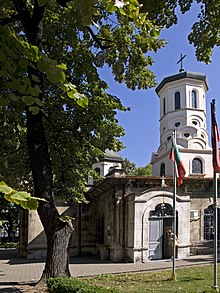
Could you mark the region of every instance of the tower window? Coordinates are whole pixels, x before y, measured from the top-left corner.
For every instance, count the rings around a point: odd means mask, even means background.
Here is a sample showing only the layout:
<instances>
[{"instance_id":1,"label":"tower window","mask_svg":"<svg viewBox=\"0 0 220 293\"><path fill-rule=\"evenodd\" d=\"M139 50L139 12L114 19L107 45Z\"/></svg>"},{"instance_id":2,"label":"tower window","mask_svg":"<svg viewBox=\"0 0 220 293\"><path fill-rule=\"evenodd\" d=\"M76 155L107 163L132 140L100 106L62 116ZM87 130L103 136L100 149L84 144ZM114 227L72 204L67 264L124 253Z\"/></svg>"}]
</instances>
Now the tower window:
<instances>
[{"instance_id":1,"label":"tower window","mask_svg":"<svg viewBox=\"0 0 220 293\"><path fill-rule=\"evenodd\" d=\"M163 115L167 114L166 113L166 99L164 97L163 102Z\"/></svg>"},{"instance_id":2,"label":"tower window","mask_svg":"<svg viewBox=\"0 0 220 293\"><path fill-rule=\"evenodd\" d=\"M192 121L192 123L196 126L198 124L197 121Z\"/></svg>"},{"instance_id":3,"label":"tower window","mask_svg":"<svg viewBox=\"0 0 220 293\"><path fill-rule=\"evenodd\" d=\"M184 135L187 139L190 135L189 133L184 133Z\"/></svg>"},{"instance_id":4,"label":"tower window","mask_svg":"<svg viewBox=\"0 0 220 293\"><path fill-rule=\"evenodd\" d=\"M180 92L179 91L175 93L175 110L180 109Z\"/></svg>"},{"instance_id":5,"label":"tower window","mask_svg":"<svg viewBox=\"0 0 220 293\"><path fill-rule=\"evenodd\" d=\"M165 176L165 165L163 162L160 167L160 176Z\"/></svg>"},{"instance_id":6,"label":"tower window","mask_svg":"<svg viewBox=\"0 0 220 293\"><path fill-rule=\"evenodd\" d=\"M175 125L176 127L180 126L181 123L180 122L176 122Z\"/></svg>"},{"instance_id":7,"label":"tower window","mask_svg":"<svg viewBox=\"0 0 220 293\"><path fill-rule=\"evenodd\" d=\"M201 174L203 173L202 166L202 161L200 159L196 158L194 160L193 158L192 165L192 173L195 174Z\"/></svg>"},{"instance_id":8,"label":"tower window","mask_svg":"<svg viewBox=\"0 0 220 293\"><path fill-rule=\"evenodd\" d=\"M195 90L193 90L192 93L192 108L197 108L197 94Z\"/></svg>"}]
</instances>

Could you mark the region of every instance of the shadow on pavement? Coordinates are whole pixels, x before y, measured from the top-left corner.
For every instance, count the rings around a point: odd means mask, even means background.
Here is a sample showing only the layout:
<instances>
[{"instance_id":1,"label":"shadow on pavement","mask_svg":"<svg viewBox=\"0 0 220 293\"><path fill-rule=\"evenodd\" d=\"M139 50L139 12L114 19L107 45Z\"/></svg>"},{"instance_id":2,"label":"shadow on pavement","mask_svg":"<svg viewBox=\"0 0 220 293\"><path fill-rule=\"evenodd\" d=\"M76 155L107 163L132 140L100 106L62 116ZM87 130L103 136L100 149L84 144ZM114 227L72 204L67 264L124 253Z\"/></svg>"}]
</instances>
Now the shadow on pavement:
<instances>
[{"instance_id":1,"label":"shadow on pavement","mask_svg":"<svg viewBox=\"0 0 220 293\"><path fill-rule=\"evenodd\" d=\"M45 262L45 258L39 259L32 259L22 258L18 257L18 253L17 249L13 248L0 248L0 262L1 260L5 260L11 265L17 264L36 263L43 263ZM69 263L72 264L96 264L103 263L101 264L108 263L106 264L113 263L124 263L122 262L116 262L108 260L101 260L98 256L94 255L85 255L81 256L76 256L70 257Z\"/></svg>"}]
</instances>

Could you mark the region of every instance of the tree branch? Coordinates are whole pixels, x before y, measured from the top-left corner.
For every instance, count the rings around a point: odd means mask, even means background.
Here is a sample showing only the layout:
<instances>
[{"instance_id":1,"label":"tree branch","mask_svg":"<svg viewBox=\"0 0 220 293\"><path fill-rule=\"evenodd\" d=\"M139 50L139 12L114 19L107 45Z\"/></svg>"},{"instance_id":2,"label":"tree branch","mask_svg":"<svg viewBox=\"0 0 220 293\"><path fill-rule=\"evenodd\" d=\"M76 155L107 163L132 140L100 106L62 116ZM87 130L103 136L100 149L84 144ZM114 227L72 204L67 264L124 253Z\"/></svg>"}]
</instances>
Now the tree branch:
<instances>
[{"instance_id":1,"label":"tree branch","mask_svg":"<svg viewBox=\"0 0 220 293\"><path fill-rule=\"evenodd\" d=\"M102 44L101 39L96 36L93 31L89 26L86 26L87 29L95 42L97 43L101 50L103 50L107 49L111 47L110 45L106 46ZM109 39L108 42L110 42Z\"/></svg>"}]
</instances>

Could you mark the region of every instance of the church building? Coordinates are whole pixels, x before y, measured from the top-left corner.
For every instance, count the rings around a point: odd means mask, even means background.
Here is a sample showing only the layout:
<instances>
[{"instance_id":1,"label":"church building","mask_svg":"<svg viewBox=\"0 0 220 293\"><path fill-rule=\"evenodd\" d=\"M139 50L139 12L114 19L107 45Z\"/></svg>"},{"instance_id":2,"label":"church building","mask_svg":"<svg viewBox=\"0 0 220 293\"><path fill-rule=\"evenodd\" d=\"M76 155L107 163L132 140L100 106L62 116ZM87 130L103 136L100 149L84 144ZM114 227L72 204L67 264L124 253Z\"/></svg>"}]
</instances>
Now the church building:
<instances>
[{"instance_id":1,"label":"church building","mask_svg":"<svg viewBox=\"0 0 220 293\"><path fill-rule=\"evenodd\" d=\"M64 212L69 211L75 219L74 223L74 232L71 242L71 255L93 254L98 255L104 260L140 262L145 262L157 259L167 259L171 257L169 234L173 227L173 163L169 158L172 141L172 132L176 130L176 141L186 172L182 185L177 188L176 205L177 216L176 229L179 242L177 250L177 258L186 258L192 253L206 253L211 251L214 234L213 227L213 183L212 150L209 144L206 117L206 94L208 87L206 76L200 73L184 71L167 77L156 87L156 92L160 100L160 129L160 144L157 150L152 155L152 176L128 176L122 168L122 158L113 152L107 150L106 157L94 166L103 179L97 182L90 181L90 187L86 196L90 204L81 204L63 207ZM28 220L29 224L27 230L27 251L28 257L38 257L43 255L45 248L43 244L43 234L35 211L29 211ZM35 229L37 224L40 229ZM199 242L200 246L194 244Z\"/></svg>"}]
</instances>

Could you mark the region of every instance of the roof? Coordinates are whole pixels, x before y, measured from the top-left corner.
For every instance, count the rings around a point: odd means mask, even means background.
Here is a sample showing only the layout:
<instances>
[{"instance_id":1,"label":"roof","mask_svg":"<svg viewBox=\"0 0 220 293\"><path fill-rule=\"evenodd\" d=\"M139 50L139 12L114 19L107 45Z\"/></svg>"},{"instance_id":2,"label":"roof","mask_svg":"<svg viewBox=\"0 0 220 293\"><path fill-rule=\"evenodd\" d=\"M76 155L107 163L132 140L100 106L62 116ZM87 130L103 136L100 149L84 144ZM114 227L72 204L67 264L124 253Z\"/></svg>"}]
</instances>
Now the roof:
<instances>
[{"instance_id":1,"label":"roof","mask_svg":"<svg viewBox=\"0 0 220 293\"><path fill-rule=\"evenodd\" d=\"M120 154L111 150L107 149L105 152L105 157L101 157L103 158L100 160L104 161L103 160L107 161L105 160L110 161L116 161L121 162L122 160L122 158Z\"/></svg>"},{"instance_id":2,"label":"roof","mask_svg":"<svg viewBox=\"0 0 220 293\"><path fill-rule=\"evenodd\" d=\"M207 89L208 91L208 85L206 77L206 75L202 73L191 72L185 71L171 76L165 77L162 81L157 87L155 91L156 91L157 95L164 86L166 84L170 82L176 81L184 78L188 78L200 80L204 81Z\"/></svg>"},{"instance_id":3,"label":"roof","mask_svg":"<svg viewBox=\"0 0 220 293\"><path fill-rule=\"evenodd\" d=\"M93 186L89 189L88 194L96 194L96 195L104 193L111 188L115 188L115 186L130 186L129 190L133 193L133 189L131 186L137 187L138 192L143 188L143 190L148 190L152 188L158 188L158 190L165 187L161 187L162 181L161 176L127 176L129 175L121 177L114 177L110 176L106 177L98 182ZM194 193L193 198L194 197L202 192L208 194L208 193L213 194L213 188L212 190L213 182L213 178L206 178L188 177L183 178L183 183L178 190L178 194L182 189L183 193L187 186L187 193ZM166 176L165 180L165 184L169 187L173 186L173 176ZM218 186L220 186L220 178L218 178ZM208 186L209 189L204 188ZM197 187L200 186L201 190Z\"/></svg>"}]
</instances>

